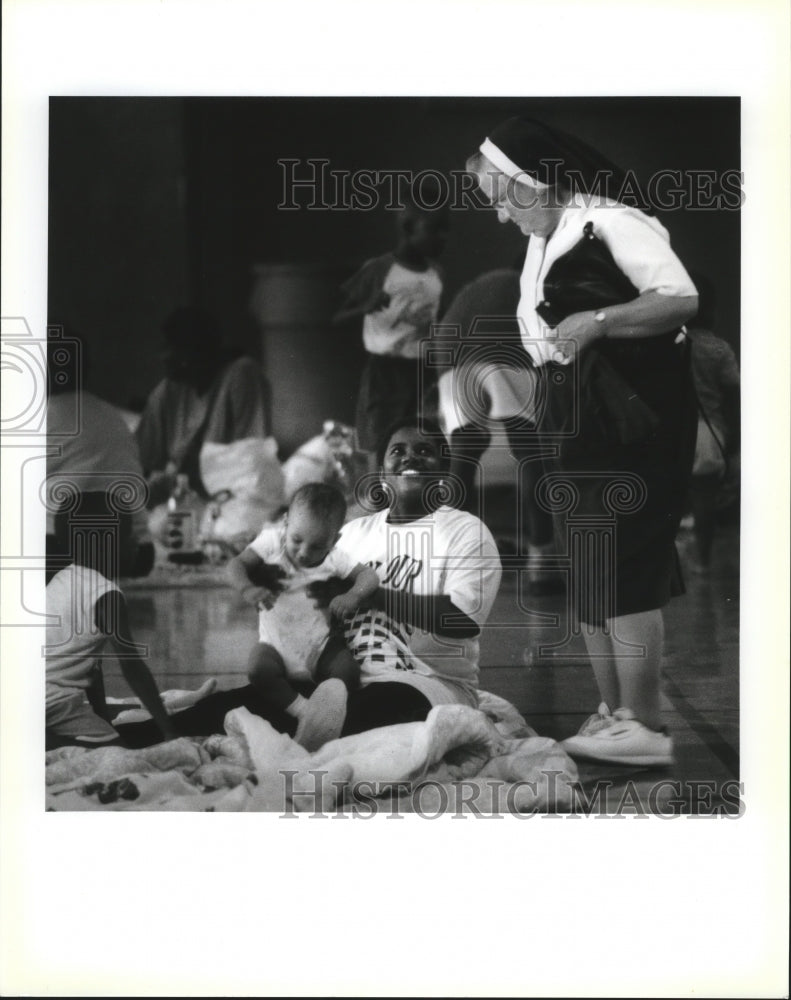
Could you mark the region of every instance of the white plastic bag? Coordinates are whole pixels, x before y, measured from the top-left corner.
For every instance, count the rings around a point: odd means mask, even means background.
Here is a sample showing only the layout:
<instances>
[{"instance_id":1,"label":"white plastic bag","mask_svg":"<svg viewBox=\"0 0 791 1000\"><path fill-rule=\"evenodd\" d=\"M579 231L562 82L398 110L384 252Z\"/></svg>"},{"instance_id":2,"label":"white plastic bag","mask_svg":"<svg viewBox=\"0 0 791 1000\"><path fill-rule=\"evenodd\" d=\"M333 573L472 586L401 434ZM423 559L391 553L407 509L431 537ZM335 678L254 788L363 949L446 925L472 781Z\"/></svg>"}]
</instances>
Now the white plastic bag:
<instances>
[{"instance_id":1,"label":"white plastic bag","mask_svg":"<svg viewBox=\"0 0 791 1000\"><path fill-rule=\"evenodd\" d=\"M366 456L356 452L354 443L355 433L353 428L336 420L326 420L323 425L323 433L305 442L283 465L286 498L289 503L298 489L309 483L328 483L337 486L351 504L358 479L366 473Z\"/></svg>"},{"instance_id":2,"label":"white plastic bag","mask_svg":"<svg viewBox=\"0 0 791 1000\"><path fill-rule=\"evenodd\" d=\"M309 483L331 482L335 475L335 466L332 451L324 435L319 435L302 444L297 451L283 463L284 491L288 503L299 488Z\"/></svg>"},{"instance_id":3,"label":"white plastic bag","mask_svg":"<svg viewBox=\"0 0 791 1000\"><path fill-rule=\"evenodd\" d=\"M222 501L209 504L204 518L202 532L205 538L213 538L224 541L237 541L245 537L251 540L259 533L264 524L273 520L278 516L285 502L283 471L277 457L277 445L274 439L270 438L247 438L229 444L203 443L200 456L201 479L210 497L218 497Z\"/></svg>"}]
</instances>

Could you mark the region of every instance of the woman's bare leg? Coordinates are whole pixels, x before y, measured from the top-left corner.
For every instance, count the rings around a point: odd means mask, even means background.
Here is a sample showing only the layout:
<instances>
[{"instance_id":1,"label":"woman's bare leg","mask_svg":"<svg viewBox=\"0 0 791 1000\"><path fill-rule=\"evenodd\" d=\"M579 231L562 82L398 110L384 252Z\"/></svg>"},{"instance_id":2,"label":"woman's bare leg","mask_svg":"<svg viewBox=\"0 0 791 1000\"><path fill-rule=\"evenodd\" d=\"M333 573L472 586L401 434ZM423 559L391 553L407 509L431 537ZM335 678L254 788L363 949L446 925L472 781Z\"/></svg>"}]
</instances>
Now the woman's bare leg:
<instances>
[{"instance_id":1,"label":"woman's bare leg","mask_svg":"<svg viewBox=\"0 0 791 1000\"><path fill-rule=\"evenodd\" d=\"M657 730L661 727L660 700L660 682L664 635L664 625L661 609L654 610L618 617L610 621L612 636L620 649L625 642L633 647L633 655L616 655L615 661L620 697L619 707L630 709L638 720L650 729Z\"/></svg>"},{"instance_id":2,"label":"woman's bare leg","mask_svg":"<svg viewBox=\"0 0 791 1000\"><path fill-rule=\"evenodd\" d=\"M621 699L616 662L612 640L609 630L599 626L592 626L582 624L583 637L593 670L602 701L606 704L611 712L621 706Z\"/></svg>"}]
</instances>

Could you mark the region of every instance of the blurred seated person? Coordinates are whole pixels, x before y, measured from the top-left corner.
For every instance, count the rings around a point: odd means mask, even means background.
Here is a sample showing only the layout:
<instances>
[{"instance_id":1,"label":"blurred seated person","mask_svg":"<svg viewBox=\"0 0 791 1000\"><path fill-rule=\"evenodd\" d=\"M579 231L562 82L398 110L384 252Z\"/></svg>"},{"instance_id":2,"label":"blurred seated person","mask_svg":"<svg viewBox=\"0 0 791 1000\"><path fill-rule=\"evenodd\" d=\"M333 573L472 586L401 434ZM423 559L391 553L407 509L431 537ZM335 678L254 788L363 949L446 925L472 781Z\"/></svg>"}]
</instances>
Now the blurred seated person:
<instances>
[{"instance_id":1,"label":"blurred seated person","mask_svg":"<svg viewBox=\"0 0 791 1000\"><path fill-rule=\"evenodd\" d=\"M694 556L687 561L692 572L706 574L710 568L713 543L720 512L738 491L740 471L740 372L734 349L716 333L716 288L709 276L696 271L689 273L698 291L699 306L697 315L687 323L699 413L696 449L689 495L693 518Z\"/></svg>"},{"instance_id":2,"label":"blurred seated person","mask_svg":"<svg viewBox=\"0 0 791 1000\"><path fill-rule=\"evenodd\" d=\"M143 502L145 486L137 444L119 409L86 389L83 384L89 373L87 346L76 332L60 324L50 324L48 344L47 471L47 582L72 556L56 539L54 528L59 484L71 484L99 504L114 489L127 490L139 481L140 509L131 515L130 555L124 566L124 576L146 576L153 567L155 554Z\"/></svg>"},{"instance_id":3,"label":"blurred seated person","mask_svg":"<svg viewBox=\"0 0 791 1000\"><path fill-rule=\"evenodd\" d=\"M201 480L199 461L203 443L229 444L242 439L268 436L270 428L268 387L259 363L253 359L227 350L222 346L219 327L211 315L197 308L183 307L170 314L163 324L165 347L163 358L166 376L150 394L135 433L150 491L149 507L165 502L172 491L177 473L187 474L192 488L205 498L206 490Z\"/></svg>"},{"instance_id":4,"label":"blurred seated person","mask_svg":"<svg viewBox=\"0 0 791 1000\"><path fill-rule=\"evenodd\" d=\"M63 486L63 505L55 517L54 534L62 549L69 552L68 561L46 585L46 603L48 619L44 652L46 663L46 750L67 746L95 747L121 744L120 734L111 724L111 713L105 697L103 662L108 658L117 658L120 670L132 693L137 696L153 718L158 739L173 739L178 735L163 706L158 687L144 658L146 648L135 643L130 627L128 608L118 582L135 550L130 549L130 517L123 511L124 497L110 493L81 493L78 488Z\"/></svg>"},{"instance_id":5,"label":"blurred seated person","mask_svg":"<svg viewBox=\"0 0 791 1000\"><path fill-rule=\"evenodd\" d=\"M554 551L552 517L536 500L536 485L544 471L541 441L536 424L538 413L537 376L523 348L516 313L519 300L523 253L513 266L484 272L459 290L442 319L442 325L458 325L462 339L456 353L455 366L443 372L439 380L440 422L450 442L451 458L450 471L460 482L465 493L462 508L487 521L479 474L482 457L492 441L492 431L499 423L506 432L511 456L520 464L518 485L519 519L526 538L518 540L521 554L527 541L528 577L533 592L557 587L557 574L542 568L542 557ZM508 539L500 539L498 545L511 544Z\"/></svg>"}]
</instances>

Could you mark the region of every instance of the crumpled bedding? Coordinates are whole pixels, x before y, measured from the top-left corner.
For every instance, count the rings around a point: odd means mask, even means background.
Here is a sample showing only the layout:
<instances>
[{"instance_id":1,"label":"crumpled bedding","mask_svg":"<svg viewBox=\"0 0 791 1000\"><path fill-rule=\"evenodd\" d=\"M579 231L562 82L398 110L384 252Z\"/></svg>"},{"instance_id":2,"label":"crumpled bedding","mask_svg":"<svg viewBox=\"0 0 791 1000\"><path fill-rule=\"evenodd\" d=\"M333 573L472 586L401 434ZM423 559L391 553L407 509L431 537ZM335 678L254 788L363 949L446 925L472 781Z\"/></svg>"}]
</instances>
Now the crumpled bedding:
<instances>
[{"instance_id":1,"label":"crumpled bedding","mask_svg":"<svg viewBox=\"0 0 791 1000\"><path fill-rule=\"evenodd\" d=\"M434 708L425 721L385 727L331 741L313 754L242 707L227 713L224 734L198 738L184 737L140 750L106 747L91 749L68 747L46 753L46 808L53 811L127 810L166 811L259 811L292 814L303 812L388 812L449 813L562 812L568 808L578 775L575 764L555 741L537 735L511 704L494 695L481 691L479 710L457 704Z\"/></svg>"}]
</instances>

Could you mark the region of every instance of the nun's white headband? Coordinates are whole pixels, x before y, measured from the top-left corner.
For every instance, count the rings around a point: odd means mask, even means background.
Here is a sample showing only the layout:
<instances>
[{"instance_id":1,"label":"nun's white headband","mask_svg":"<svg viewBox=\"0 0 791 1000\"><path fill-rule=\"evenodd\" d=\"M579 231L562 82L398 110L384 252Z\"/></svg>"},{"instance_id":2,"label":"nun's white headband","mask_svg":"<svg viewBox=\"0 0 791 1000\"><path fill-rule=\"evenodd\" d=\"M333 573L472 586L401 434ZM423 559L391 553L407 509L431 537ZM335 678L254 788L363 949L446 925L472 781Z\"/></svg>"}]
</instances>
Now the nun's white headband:
<instances>
[{"instance_id":1,"label":"nun's white headband","mask_svg":"<svg viewBox=\"0 0 791 1000\"><path fill-rule=\"evenodd\" d=\"M516 164L497 146L487 137L479 148L480 152L499 170L517 182L537 190L544 190L550 187L534 178Z\"/></svg>"}]
</instances>

